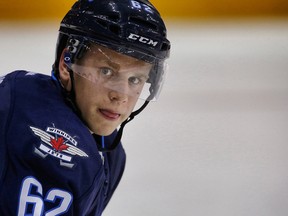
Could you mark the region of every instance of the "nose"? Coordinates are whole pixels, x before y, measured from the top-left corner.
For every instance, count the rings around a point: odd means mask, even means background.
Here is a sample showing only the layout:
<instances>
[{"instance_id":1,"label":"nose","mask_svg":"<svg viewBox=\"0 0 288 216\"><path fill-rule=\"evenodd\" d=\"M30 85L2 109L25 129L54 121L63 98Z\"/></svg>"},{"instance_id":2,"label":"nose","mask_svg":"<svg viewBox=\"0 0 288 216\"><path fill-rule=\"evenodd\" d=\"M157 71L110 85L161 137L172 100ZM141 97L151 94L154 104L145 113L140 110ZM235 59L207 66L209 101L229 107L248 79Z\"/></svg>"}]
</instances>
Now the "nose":
<instances>
[{"instance_id":1,"label":"nose","mask_svg":"<svg viewBox=\"0 0 288 216\"><path fill-rule=\"evenodd\" d=\"M123 103L127 102L128 98L127 94L119 92L119 91L114 90L110 90L109 95L109 97L110 101L119 103Z\"/></svg>"},{"instance_id":2,"label":"nose","mask_svg":"<svg viewBox=\"0 0 288 216\"><path fill-rule=\"evenodd\" d=\"M122 103L126 102L128 98L129 90L129 84L124 80L120 79L116 81L114 80L113 84L110 86L109 99L112 101L116 101Z\"/></svg>"}]
</instances>

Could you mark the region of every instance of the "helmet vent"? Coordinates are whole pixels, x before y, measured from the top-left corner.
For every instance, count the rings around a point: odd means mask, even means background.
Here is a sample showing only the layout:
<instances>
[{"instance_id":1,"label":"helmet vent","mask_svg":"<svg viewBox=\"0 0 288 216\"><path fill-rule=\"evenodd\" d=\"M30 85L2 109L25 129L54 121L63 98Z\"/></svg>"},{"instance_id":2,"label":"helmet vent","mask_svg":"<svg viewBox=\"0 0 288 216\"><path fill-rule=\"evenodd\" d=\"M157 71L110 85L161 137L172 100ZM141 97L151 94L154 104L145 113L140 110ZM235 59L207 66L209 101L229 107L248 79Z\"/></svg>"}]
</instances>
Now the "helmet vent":
<instances>
[{"instance_id":1,"label":"helmet vent","mask_svg":"<svg viewBox=\"0 0 288 216\"><path fill-rule=\"evenodd\" d=\"M161 50L165 51L170 49L170 44L164 43L163 43L161 47Z\"/></svg>"},{"instance_id":2,"label":"helmet vent","mask_svg":"<svg viewBox=\"0 0 288 216\"><path fill-rule=\"evenodd\" d=\"M109 20L113 22L118 22L120 19L120 14L118 13L110 13L110 14L106 16L107 20Z\"/></svg>"},{"instance_id":3,"label":"helmet vent","mask_svg":"<svg viewBox=\"0 0 288 216\"><path fill-rule=\"evenodd\" d=\"M148 28L156 31L158 30L157 25L155 25L152 23L148 21L142 19L138 17L134 17L130 16L129 19L130 22L138 25L143 27L147 27Z\"/></svg>"},{"instance_id":4,"label":"helmet vent","mask_svg":"<svg viewBox=\"0 0 288 216\"><path fill-rule=\"evenodd\" d=\"M113 33L118 35L120 32L121 31L119 26L118 25L114 25L110 23L105 20L98 19L97 22L99 24L104 28L112 32Z\"/></svg>"},{"instance_id":5,"label":"helmet vent","mask_svg":"<svg viewBox=\"0 0 288 216\"><path fill-rule=\"evenodd\" d=\"M110 25L109 28L110 31L117 35L119 35L121 32L121 30L119 26L115 25Z\"/></svg>"}]
</instances>

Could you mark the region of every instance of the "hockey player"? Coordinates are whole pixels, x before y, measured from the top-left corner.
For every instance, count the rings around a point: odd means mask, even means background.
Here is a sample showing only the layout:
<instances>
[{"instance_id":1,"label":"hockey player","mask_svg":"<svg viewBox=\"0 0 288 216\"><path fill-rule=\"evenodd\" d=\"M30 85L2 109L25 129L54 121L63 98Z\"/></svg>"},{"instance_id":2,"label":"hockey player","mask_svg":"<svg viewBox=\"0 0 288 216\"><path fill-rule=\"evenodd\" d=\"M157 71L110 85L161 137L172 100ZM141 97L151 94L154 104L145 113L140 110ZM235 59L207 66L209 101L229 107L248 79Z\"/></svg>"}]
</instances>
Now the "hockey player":
<instances>
[{"instance_id":1,"label":"hockey player","mask_svg":"<svg viewBox=\"0 0 288 216\"><path fill-rule=\"evenodd\" d=\"M80 216L89 215L101 215L117 186L123 173L125 164L125 153L120 141L124 126L145 108L149 101L156 100L160 92L165 72L165 60L169 57L170 43L166 37L166 28L157 10L146 0L78 0L61 22L55 60L51 77L26 71L17 71L0 78L0 216L23 215L39 216L70 215ZM136 102L142 100L143 104L135 109Z\"/></svg>"}]
</instances>

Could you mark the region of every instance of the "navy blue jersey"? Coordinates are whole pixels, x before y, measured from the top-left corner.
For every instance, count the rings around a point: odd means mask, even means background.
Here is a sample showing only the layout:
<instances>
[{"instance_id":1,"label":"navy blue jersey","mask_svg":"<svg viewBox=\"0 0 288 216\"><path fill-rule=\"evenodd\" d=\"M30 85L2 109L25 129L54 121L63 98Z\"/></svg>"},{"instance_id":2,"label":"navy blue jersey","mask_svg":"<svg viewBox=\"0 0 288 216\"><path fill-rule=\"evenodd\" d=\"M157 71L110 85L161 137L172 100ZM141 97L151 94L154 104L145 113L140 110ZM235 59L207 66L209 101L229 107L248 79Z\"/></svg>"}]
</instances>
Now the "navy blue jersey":
<instances>
[{"instance_id":1,"label":"navy blue jersey","mask_svg":"<svg viewBox=\"0 0 288 216\"><path fill-rule=\"evenodd\" d=\"M112 152L103 152L98 151L95 139L87 128L73 111L66 103L61 91L61 87L48 76L21 71L17 71L0 78L0 215L6 216L15 215L29 215L33 216L48 215L52 216L57 215L96 216L101 215L117 186L123 173L125 165L125 153L121 144ZM112 143L115 133L104 138L107 146Z\"/></svg>"}]
</instances>

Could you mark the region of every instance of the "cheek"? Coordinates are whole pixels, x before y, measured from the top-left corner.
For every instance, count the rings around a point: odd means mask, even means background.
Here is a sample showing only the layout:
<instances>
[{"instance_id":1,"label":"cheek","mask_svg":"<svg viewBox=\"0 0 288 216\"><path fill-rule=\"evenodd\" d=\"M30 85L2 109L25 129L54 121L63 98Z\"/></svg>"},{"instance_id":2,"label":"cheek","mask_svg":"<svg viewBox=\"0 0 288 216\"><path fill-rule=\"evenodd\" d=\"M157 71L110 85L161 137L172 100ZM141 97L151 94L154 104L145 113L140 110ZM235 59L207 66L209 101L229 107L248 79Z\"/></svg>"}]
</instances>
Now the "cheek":
<instances>
[{"instance_id":1,"label":"cheek","mask_svg":"<svg viewBox=\"0 0 288 216\"><path fill-rule=\"evenodd\" d=\"M89 108L93 103L95 100L96 102L96 96L100 94L96 94L97 90L95 90L94 86L90 84L92 83L86 82L79 82L75 84L75 91L77 104L81 111L82 112L87 112Z\"/></svg>"},{"instance_id":2,"label":"cheek","mask_svg":"<svg viewBox=\"0 0 288 216\"><path fill-rule=\"evenodd\" d=\"M132 110L138 109L139 108L137 102L139 100L136 98L129 98L128 105L128 110L130 113L134 111ZM136 105L137 104L137 107Z\"/></svg>"},{"instance_id":3,"label":"cheek","mask_svg":"<svg viewBox=\"0 0 288 216\"><path fill-rule=\"evenodd\" d=\"M75 77L75 85L76 95L79 96L79 99L86 100L91 100L89 99L97 96L95 95L98 95L102 93L100 89L98 89L96 84L89 80L85 78L78 75L76 76ZM76 78L77 76L77 80Z\"/></svg>"}]
</instances>

